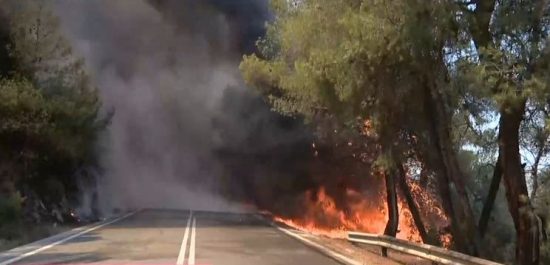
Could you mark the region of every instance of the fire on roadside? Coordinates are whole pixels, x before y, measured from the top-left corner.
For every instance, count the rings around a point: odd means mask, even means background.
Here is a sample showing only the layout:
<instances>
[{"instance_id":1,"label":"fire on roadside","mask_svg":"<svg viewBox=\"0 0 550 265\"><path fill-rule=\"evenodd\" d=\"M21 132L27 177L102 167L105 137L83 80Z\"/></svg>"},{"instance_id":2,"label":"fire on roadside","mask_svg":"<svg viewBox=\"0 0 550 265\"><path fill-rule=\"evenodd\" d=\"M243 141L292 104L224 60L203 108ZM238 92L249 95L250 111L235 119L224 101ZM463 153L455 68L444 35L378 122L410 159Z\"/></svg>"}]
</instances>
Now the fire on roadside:
<instances>
[{"instance_id":1,"label":"fire on roadside","mask_svg":"<svg viewBox=\"0 0 550 265\"><path fill-rule=\"evenodd\" d=\"M302 211L298 214L291 217L287 216L270 214L275 221L305 232L335 238L345 238L348 231L353 231L377 234L383 234L388 220L388 209L385 194L368 195L348 187L343 191L337 192L338 196L334 196L322 186L316 190L309 190L304 193L299 205ZM452 238L448 232L443 232L448 225L449 221L439 202L432 193L428 192L427 188L409 179L408 184L417 206L422 212L422 217L426 230L436 231L443 246L447 248L451 246ZM398 196L398 206L399 220L397 238L421 243L422 239L407 204L402 196ZM366 137L375 137L372 121L365 119L361 132ZM314 157L318 157L317 146L313 142ZM348 147L354 146L352 142L348 141Z\"/></svg>"},{"instance_id":2,"label":"fire on roadside","mask_svg":"<svg viewBox=\"0 0 550 265\"><path fill-rule=\"evenodd\" d=\"M378 234L383 234L387 221L387 205L384 197L378 196L378 200L370 200L362 194L351 189L346 189L345 199L346 209L339 207L334 198L329 195L325 188L321 187L316 191L308 191L304 196L304 202L303 213L296 217L273 216L273 220L284 224L293 228L313 234L325 236L332 238L345 238L348 231L355 231ZM399 219L399 226L397 238L422 243L421 237L406 203L400 197L398 201ZM412 185L411 189L417 200L422 200L422 204L430 207L426 213L430 222L437 229L446 226L448 221L436 200L432 198L419 187ZM438 237L444 247L448 248L453 240L449 233L443 233Z\"/></svg>"},{"instance_id":3,"label":"fire on roadside","mask_svg":"<svg viewBox=\"0 0 550 265\"><path fill-rule=\"evenodd\" d=\"M273 216L274 220L285 224L291 227L314 234L322 235L334 238L344 238L347 231L358 231L381 234L385 228L387 220L387 207L385 203L369 201L356 191L347 188L345 196L347 204L347 209L340 209L333 198L329 196L324 188L320 188L316 193L316 196L312 196L311 192L306 192L306 198L316 198L315 200L305 199L304 211L302 215L296 218L287 218L280 216ZM412 216L405 203L400 200L398 204L399 210L399 230L397 236L399 238L417 242L421 242L421 239L413 221Z\"/></svg>"}]
</instances>

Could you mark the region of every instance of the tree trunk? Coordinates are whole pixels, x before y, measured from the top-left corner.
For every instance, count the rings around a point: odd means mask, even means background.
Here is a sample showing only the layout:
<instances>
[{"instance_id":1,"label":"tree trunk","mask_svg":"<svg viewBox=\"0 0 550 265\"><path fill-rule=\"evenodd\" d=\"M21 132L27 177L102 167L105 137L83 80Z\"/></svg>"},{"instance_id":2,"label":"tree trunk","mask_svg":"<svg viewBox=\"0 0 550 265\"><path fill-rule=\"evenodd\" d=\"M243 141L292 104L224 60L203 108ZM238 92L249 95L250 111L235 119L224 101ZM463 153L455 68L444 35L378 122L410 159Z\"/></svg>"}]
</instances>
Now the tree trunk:
<instances>
[{"instance_id":1,"label":"tree trunk","mask_svg":"<svg viewBox=\"0 0 550 265\"><path fill-rule=\"evenodd\" d=\"M423 166L423 173L427 176L429 171L434 174L437 190L443 211L445 215L449 220L449 224L448 231L452 234L453 244L453 248L456 250L462 250L466 249L465 244L464 234L458 224L459 222L456 217L454 207L452 201L450 188L448 183L450 182L446 173L443 169L444 166L437 152L438 148L432 135L436 134L432 132L433 128L428 126L426 134L428 138L424 141L416 146L418 160L422 162Z\"/></svg>"},{"instance_id":2,"label":"tree trunk","mask_svg":"<svg viewBox=\"0 0 550 265\"><path fill-rule=\"evenodd\" d=\"M433 78L427 77L425 91L425 100L430 138L433 143L436 154L432 156L435 161L439 191L442 198L442 204L447 214L451 221L451 227L456 249L467 254L479 256L480 240L476 227L475 218L469 200L464 181L465 178L459 165L451 135L451 127L449 113L445 106L445 99L435 82ZM457 199L454 204L451 195L455 195Z\"/></svg>"},{"instance_id":3,"label":"tree trunk","mask_svg":"<svg viewBox=\"0 0 550 265\"><path fill-rule=\"evenodd\" d=\"M421 171L420 174L420 186L423 188L427 188L429 180L429 174L428 170L427 170L425 165L422 165Z\"/></svg>"},{"instance_id":4,"label":"tree trunk","mask_svg":"<svg viewBox=\"0 0 550 265\"><path fill-rule=\"evenodd\" d=\"M538 168L543 155L544 155L545 142L543 142L539 148L533 164L532 167L532 191L531 198L535 199L536 198L536 194L539 187Z\"/></svg>"},{"instance_id":5,"label":"tree trunk","mask_svg":"<svg viewBox=\"0 0 550 265\"><path fill-rule=\"evenodd\" d=\"M501 158L501 164L502 176L506 188L506 192L508 207L513 219L516 232L516 257L515 264L525 265L529 264L538 264L540 260L539 237L539 232L538 222L530 202L524 172L522 168L519 145L519 128L521 124L525 110L525 100L517 104L509 104L501 107L499 126L499 155ZM488 0L486 1L481 1L474 11L475 21L470 26L475 45L478 51L491 45L492 38L489 27L491 19L495 6L495 0ZM481 52L480 60L484 60ZM517 98L522 95L516 95Z\"/></svg>"},{"instance_id":6,"label":"tree trunk","mask_svg":"<svg viewBox=\"0 0 550 265\"><path fill-rule=\"evenodd\" d=\"M539 264L540 249L538 221L531 205L524 173L522 169L519 145L519 128L522 121L525 108L525 99L521 104L515 105L508 108L503 107L500 114L500 123L501 137L499 143L499 152L502 159L502 170L509 210L513 219L516 231L516 251L515 264L526 265Z\"/></svg>"},{"instance_id":7,"label":"tree trunk","mask_svg":"<svg viewBox=\"0 0 550 265\"><path fill-rule=\"evenodd\" d=\"M468 240L463 228L460 224L460 219L456 216L458 216L454 205L452 200L451 191L449 184L450 180L446 174L441 168L436 172L437 180L437 185L439 194L441 199L441 203L446 216L449 218L450 225L450 229L452 236L454 249L467 254L468 248Z\"/></svg>"},{"instance_id":8,"label":"tree trunk","mask_svg":"<svg viewBox=\"0 0 550 265\"><path fill-rule=\"evenodd\" d=\"M542 239L542 241L548 241L548 233L546 229L547 223L546 216L544 215L539 214L538 216L540 224L539 226L541 230L540 232Z\"/></svg>"},{"instance_id":9,"label":"tree trunk","mask_svg":"<svg viewBox=\"0 0 550 265\"><path fill-rule=\"evenodd\" d=\"M459 220L457 217L455 208L452 201L451 191L449 185L450 181L441 158L438 152L439 149L436 144L432 135L436 135L432 128L428 128L429 132L428 133L429 137L428 142L429 146L423 148L428 150L422 150L419 158L423 161L425 165L433 171L436 181L436 185L441 202L441 205L445 214L449 218L450 233L452 234L453 242L453 249L464 252L466 251L466 241L465 234L459 224Z\"/></svg>"},{"instance_id":10,"label":"tree trunk","mask_svg":"<svg viewBox=\"0 0 550 265\"><path fill-rule=\"evenodd\" d=\"M399 220L397 200L397 196L395 178L395 170L388 170L385 175L385 182L387 199L388 215L388 219L386 227L384 233L385 235L395 237L397 233L398 226ZM387 248L382 248L382 254L385 258L387 255Z\"/></svg>"},{"instance_id":11,"label":"tree trunk","mask_svg":"<svg viewBox=\"0 0 550 265\"><path fill-rule=\"evenodd\" d=\"M460 221L461 230L465 233L466 242L465 249L466 253L475 256L479 256L480 248L480 239L477 233L475 218L464 183L464 175L459 167L457 158L455 152L449 150L447 154L442 150L443 155L442 157L447 160L448 166L450 171L449 174L452 186L451 190L451 194L456 195L457 198L455 206L457 213L456 217L458 217Z\"/></svg>"},{"instance_id":12,"label":"tree trunk","mask_svg":"<svg viewBox=\"0 0 550 265\"><path fill-rule=\"evenodd\" d=\"M497 159L497 162L494 169L490 187L486 200L483 206L482 212L479 221L479 234L482 239L486 232L487 227L499 188L502 177L501 158L500 153Z\"/></svg>"},{"instance_id":13,"label":"tree trunk","mask_svg":"<svg viewBox=\"0 0 550 265\"><path fill-rule=\"evenodd\" d=\"M406 174L404 169L401 163L396 163L398 167L399 173L399 185L407 203L409 209L412 215L415 224L424 243L434 245L438 245L433 239L429 237L427 233L424 225L422 220L420 212L416 204L406 180Z\"/></svg>"}]
</instances>

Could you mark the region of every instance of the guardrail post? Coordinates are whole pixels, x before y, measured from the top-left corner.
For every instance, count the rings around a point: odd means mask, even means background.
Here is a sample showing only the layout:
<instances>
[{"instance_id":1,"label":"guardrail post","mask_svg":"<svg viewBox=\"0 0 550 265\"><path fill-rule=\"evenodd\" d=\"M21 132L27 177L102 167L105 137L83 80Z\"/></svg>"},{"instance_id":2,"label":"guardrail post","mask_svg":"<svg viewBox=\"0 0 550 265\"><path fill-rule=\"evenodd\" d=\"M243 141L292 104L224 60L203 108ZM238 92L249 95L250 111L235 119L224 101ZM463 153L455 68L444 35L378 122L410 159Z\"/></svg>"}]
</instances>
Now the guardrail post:
<instances>
[{"instance_id":1,"label":"guardrail post","mask_svg":"<svg viewBox=\"0 0 550 265\"><path fill-rule=\"evenodd\" d=\"M385 247L381 247L381 255L384 257L388 257L387 250L387 248Z\"/></svg>"}]
</instances>

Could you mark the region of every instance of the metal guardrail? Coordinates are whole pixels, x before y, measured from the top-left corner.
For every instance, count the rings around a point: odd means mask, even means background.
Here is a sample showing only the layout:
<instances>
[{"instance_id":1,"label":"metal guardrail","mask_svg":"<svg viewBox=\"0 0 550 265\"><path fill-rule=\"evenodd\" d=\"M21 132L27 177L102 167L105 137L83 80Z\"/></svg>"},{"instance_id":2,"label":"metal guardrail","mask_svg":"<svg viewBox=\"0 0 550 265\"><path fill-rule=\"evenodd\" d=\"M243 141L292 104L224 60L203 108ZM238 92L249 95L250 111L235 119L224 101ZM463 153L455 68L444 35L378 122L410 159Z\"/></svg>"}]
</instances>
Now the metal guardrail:
<instances>
[{"instance_id":1,"label":"metal guardrail","mask_svg":"<svg viewBox=\"0 0 550 265\"><path fill-rule=\"evenodd\" d=\"M442 264L456 264L479 265L502 265L492 261L470 256L457 252L434 246L397 239L389 236L354 232L349 232L347 240L353 243L358 243L379 246L405 253L436 262Z\"/></svg>"}]
</instances>

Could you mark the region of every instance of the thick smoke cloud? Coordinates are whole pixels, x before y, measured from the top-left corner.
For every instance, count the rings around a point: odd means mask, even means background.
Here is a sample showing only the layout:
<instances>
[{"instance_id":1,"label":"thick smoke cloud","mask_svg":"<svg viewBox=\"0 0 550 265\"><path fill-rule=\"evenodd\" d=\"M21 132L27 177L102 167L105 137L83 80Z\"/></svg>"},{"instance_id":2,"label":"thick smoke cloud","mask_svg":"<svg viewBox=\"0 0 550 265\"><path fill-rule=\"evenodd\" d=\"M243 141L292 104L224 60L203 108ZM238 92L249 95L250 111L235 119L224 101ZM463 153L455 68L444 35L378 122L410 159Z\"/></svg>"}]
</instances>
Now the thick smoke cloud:
<instances>
[{"instance_id":1,"label":"thick smoke cloud","mask_svg":"<svg viewBox=\"0 0 550 265\"><path fill-rule=\"evenodd\" d=\"M100 205L104 211L117 207L162 207L167 208L226 209L233 206L215 194L227 184L219 179L228 174L215 151L232 139L237 143L247 138L251 129L242 120L234 120L223 110L236 110L240 108L227 103L227 95L233 95L236 104L257 103L256 99L242 100L240 95L246 95L238 71L238 64L242 54L253 50L255 40L262 34L265 22L268 18L267 3L263 0L243 0L239 1L213 0L207 1L145 0L58 0L55 5L63 27L78 54L83 56L99 89L105 112L113 111L113 118L101 144L103 174L98 185ZM297 132L289 138L303 139ZM232 124L230 128L220 127L220 124ZM250 107L246 110L254 113L255 107ZM274 115L264 111L265 116Z\"/></svg>"}]
</instances>

